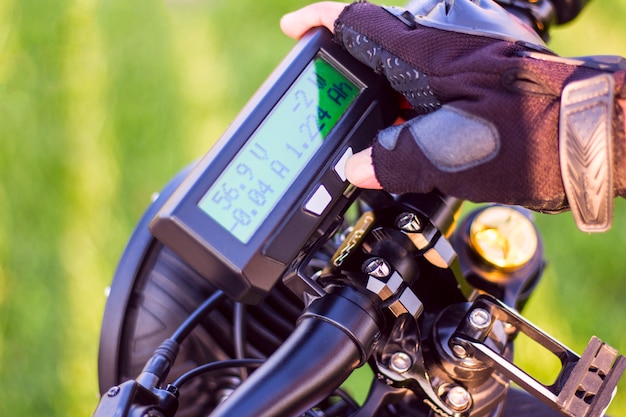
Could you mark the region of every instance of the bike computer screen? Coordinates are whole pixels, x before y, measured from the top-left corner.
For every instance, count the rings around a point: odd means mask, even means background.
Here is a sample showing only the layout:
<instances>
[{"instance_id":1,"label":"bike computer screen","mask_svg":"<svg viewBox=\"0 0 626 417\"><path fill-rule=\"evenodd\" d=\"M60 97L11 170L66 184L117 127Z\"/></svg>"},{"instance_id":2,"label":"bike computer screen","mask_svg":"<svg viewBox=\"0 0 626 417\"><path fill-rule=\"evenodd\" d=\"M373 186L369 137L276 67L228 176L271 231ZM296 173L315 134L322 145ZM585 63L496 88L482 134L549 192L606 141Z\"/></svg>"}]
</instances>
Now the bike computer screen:
<instances>
[{"instance_id":1,"label":"bike computer screen","mask_svg":"<svg viewBox=\"0 0 626 417\"><path fill-rule=\"evenodd\" d=\"M325 139L361 92L364 87L336 70L321 53L312 60L216 180L199 203L201 209L243 243L247 243L260 226L321 147Z\"/></svg>"},{"instance_id":2,"label":"bike computer screen","mask_svg":"<svg viewBox=\"0 0 626 417\"><path fill-rule=\"evenodd\" d=\"M352 188L345 178L344 165L349 156L367 147L379 129L390 124L396 116L395 98L386 81L358 62L332 41L332 34L320 28L307 33L245 107L219 141L199 163L151 223L151 232L203 276L236 300L253 303L261 300L311 241L325 232L352 201Z\"/></svg>"}]
</instances>

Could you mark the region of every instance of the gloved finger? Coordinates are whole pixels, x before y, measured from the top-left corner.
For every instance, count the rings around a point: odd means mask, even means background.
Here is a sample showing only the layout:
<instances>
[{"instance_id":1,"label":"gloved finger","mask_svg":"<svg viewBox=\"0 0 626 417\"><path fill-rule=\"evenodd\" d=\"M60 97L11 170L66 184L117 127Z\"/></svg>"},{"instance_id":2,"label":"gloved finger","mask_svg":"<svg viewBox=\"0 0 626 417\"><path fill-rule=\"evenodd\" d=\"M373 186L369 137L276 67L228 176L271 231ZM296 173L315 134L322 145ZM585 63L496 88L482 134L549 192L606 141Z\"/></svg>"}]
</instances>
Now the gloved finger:
<instances>
[{"instance_id":1,"label":"gloved finger","mask_svg":"<svg viewBox=\"0 0 626 417\"><path fill-rule=\"evenodd\" d=\"M351 156L348 160L345 167L345 173L347 178L350 183L360 188L375 189L382 189L382 188L375 175L372 158L372 148L368 148Z\"/></svg>"},{"instance_id":2,"label":"gloved finger","mask_svg":"<svg viewBox=\"0 0 626 417\"><path fill-rule=\"evenodd\" d=\"M301 37L311 28L319 26L324 26L332 32L334 28L335 21L341 12L347 5L346 3L332 2L329 1L310 4L298 10L283 16L280 23L281 28L286 35L297 40Z\"/></svg>"},{"instance_id":3,"label":"gloved finger","mask_svg":"<svg viewBox=\"0 0 626 417\"><path fill-rule=\"evenodd\" d=\"M440 109L426 115L416 117L401 125L396 125L380 131L375 142L372 155L376 177L385 190L395 193L418 192L428 192L435 188L458 196L463 190L457 189L468 187L468 182L482 174L487 164L493 165L500 154L502 145L498 130L490 121L449 105L444 105Z\"/></svg>"},{"instance_id":4,"label":"gloved finger","mask_svg":"<svg viewBox=\"0 0 626 417\"><path fill-rule=\"evenodd\" d=\"M539 211L559 211L567 206L559 169L557 143L538 143L532 140L507 140L508 136L502 136L491 121L462 109L444 104L439 110L410 120L406 124L384 129L379 133L373 146L372 156L376 177L385 190L393 194L416 193L426 193L436 189L445 194L477 203L488 202L522 206Z\"/></svg>"},{"instance_id":5,"label":"gloved finger","mask_svg":"<svg viewBox=\"0 0 626 417\"><path fill-rule=\"evenodd\" d=\"M428 75L419 70L415 66L353 29L348 27L342 27L340 36L340 40L350 54L376 72L385 76L393 89L401 93L416 113L427 113L439 107L441 103L431 88Z\"/></svg>"}]
</instances>

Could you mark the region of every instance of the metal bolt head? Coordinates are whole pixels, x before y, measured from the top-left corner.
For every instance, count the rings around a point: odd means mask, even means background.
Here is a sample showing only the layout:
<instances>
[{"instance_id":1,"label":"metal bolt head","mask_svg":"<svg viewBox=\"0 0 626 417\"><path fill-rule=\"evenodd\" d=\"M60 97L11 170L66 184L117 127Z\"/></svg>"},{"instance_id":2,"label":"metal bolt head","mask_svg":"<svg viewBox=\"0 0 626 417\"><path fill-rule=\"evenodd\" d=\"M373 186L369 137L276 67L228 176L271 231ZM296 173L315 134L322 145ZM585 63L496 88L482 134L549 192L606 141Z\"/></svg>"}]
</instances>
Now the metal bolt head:
<instances>
[{"instance_id":1,"label":"metal bolt head","mask_svg":"<svg viewBox=\"0 0 626 417\"><path fill-rule=\"evenodd\" d=\"M377 278L385 278L389 276L391 272L391 268L387 262L382 258L373 258L367 261L366 261L365 265L363 269L366 274L373 276Z\"/></svg>"},{"instance_id":2,"label":"metal bolt head","mask_svg":"<svg viewBox=\"0 0 626 417\"><path fill-rule=\"evenodd\" d=\"M390 368L395 371L400 373L404 373L410 369L412 365L412 361L410 356L404 352L395 352L391 357L390 364Z\"/></svg>"},{"instance_id":3,"label":"metal bolt head","mask_svg":"<svg viewBox=\"0 0 626 417\"><path fill-rule=\"evenodd\" d=\"M468 357L468 353L466 349L466 348L459 344L456 344L452 345L452 351L455 356L461 359Z\"/></svg>"},{"instance_id":4,"label":"metal bolt head","mask_svg":"<svg viewBox=\"0 0 626 417\"><path fill-rule=\"evenodd\" d=\"M413 213L406 212L400 215L397 221L397 227L401 230L407 232L412 233L420 231L422 227L421 222L417 216Z\"/></svg>"},{"instance_id":5,"label":"metal bolt head","mask_svg":"<svg viewBox=\"0 0 626 417\"><path fill-rule=\"evenodd\" d=\"M121 390L119 386L113 386L108 390L107 395L109 397L115 397Z\"/></svg>"},{"instance_id":6,"label":"metal bolt head","mask_svg":"<svg viewBox=\"0 0 626 417\"><path fill-rule=\"evenodd\" d=\"M467 390L461 386L453 386L448 392L446 399L447 404L455 411L465 411L470 407L472 400L471 394Z\"/></svg>"},{"instance_id":7,"label":"metal bolt head","mask_svg":"<svg viewBox=\"0 0 626 417\"><path fill-rule=\"evenodd\" d=\"M477 329L482 330L486 329L491 323L491 314L487 310L480 308L476 308L470 313L469 320L470 324Z\"/></svg>"}]
</instances>

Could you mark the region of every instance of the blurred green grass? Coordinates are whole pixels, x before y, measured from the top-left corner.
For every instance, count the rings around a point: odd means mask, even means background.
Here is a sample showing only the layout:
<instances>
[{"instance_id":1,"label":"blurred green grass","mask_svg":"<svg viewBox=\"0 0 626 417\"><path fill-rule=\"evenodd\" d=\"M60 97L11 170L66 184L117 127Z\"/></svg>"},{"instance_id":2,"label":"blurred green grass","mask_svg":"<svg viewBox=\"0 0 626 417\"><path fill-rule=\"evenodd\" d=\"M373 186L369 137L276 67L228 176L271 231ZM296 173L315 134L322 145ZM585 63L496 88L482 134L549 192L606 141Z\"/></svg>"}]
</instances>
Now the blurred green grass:
<instances>
[{"instance_id":1,"label":"blurred green grass","mask_svg":"<svg viewBox=\"0 0 626 417\"><path fill-rule=\"evenodd\" d=\"M105 302L104 293L132 229L155 192L183 166L204 153L293 43L278 31L278 18L308 1L194 0L147 1L35 0L4 0L0 7L0 416L90 416L97 402L96 360L100 321ZM626 205L619 201L613 231L594 237L577 232L569 214L536 217L544 236L549 266L545 277L526 311L527 317L580 353L593 333L626 353L624 290L626 286ZM602 53L626 55L626 5L620 0L594 1L576 23L554 31L552 47L564 56ZM531 347L522 345L517 353L521 364L538 376L547 373L544 364L536 359ZM613 416L626 416L626 392L620 394L609 411Z\"/></svg>"}]
</instances>

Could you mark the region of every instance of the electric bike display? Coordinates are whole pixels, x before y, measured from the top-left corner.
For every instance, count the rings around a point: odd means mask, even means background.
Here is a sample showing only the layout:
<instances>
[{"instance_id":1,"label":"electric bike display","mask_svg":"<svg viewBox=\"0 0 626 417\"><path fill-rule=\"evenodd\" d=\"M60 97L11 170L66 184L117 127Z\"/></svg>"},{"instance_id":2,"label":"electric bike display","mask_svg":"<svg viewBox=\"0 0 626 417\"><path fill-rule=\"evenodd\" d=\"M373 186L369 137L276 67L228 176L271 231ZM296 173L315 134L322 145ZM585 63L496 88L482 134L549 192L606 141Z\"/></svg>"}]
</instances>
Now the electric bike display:
<instances>
[{"instance_id":1,"label":"electric bike display","mask_svg":"<svg viewBox=\"0 0 626 417\"><path fill-rule=\"evenodd\" d=\"M304 38L257 93L213 149L205 157L175 178L149 207L129 243L113 280L103 322L99 362L102 397L94 416L172 417L332 416L553 416L588 417L604 415L626 365L624 357L595 336L580 356L525 319L520 313L540 278L545 265L542 241L529 212L521 208L496 205L480 207L459 219L462 202L439 193L394 195L381 191L358 190L347 182L344 171L346 158L368 146L374 132L391 124L398 115L397 98L385 81L351 59L323 29L315 29ZM514 341L523 334L560 361L561 368L551 385L544 384L514 364ZM351 393L367 393L357 400Z\"/></svg>"}]
</instances>

